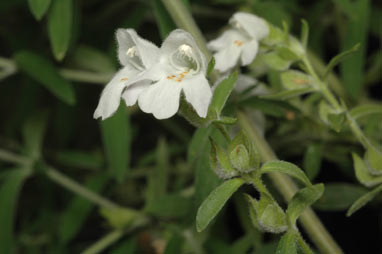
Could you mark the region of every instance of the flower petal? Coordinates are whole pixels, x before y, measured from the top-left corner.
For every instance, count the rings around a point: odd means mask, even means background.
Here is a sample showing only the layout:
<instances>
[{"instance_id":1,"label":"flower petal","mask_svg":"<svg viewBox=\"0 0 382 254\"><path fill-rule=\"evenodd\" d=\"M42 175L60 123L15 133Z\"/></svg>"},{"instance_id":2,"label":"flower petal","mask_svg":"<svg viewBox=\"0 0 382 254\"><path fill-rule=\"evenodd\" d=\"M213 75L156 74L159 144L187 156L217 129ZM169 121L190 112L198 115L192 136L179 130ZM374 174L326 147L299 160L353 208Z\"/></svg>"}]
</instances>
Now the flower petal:
<instances>
[{"instance_id":1,"label":"flower petal","mask_svg":"<svg viewBox=\"0 0 382 254\"><path fill-rule=\"evenodd\" d=\"M181 85L174 81L170 81L166 79L162 79L145 90L139 95L138 102L139 106L141 110L147 113L153 113L154 117L158 119L165 119L170 117L174 115L178 111L180 95L182 87Z\"/></svg>"},{"instance_id":2,"label":"flower petal","mask_svg":"<svg viewBox=\"0 0 382 254\"><path fill-rule=\"evenodd\" d=\"M253 41L248 42L243 45L241 56L241 65L244 66L251 64L255 58L258 51L258 42L255 40L251 40Z\"/></svg>"},{"instance_id":3,"label":"flower petal","mask_svg":"<svg viewBox=\"0 0 382 254\"><path fill-rule=\"evenodd\" d=\"M219 51L229 46L233 43L233 41L238 39L238 37L242 37L242 35L240 35L239 31L233 29L229 29L229 30L224 31L222 35L216 39L209 42L208 43L208 49L212 50L213 51Z\"/></svg>"},{"instance_id":4,"label":"flower petal","mask_svg":"<svg viewBox=\"0 0 382 254\"><path fill-rule=\"evenodd\" d=\"M207 115L209 104L211 100L212 96L211 89L207 80L203 74L199 74L191 78L182 80L182 83L186 101L190 103L196 111L199 116L205 118Z\"/></svg>"},{"instance_id":5,"label":"flower petal","mask_svg":"<svg viewBox=\"0 0 382 254\"><path fill-rule=\"evenodd\" d=\"M200 64L201 71L205 74L207 70L207 61L204 55L200 50L191 34L181 29L177 29L173 31L172 31L162 44L161 49L162 55L169 56L178 49L181 45L185 44L191 46L197 58L198 59L194 59Z\"/></svg>"},{"instance_id":6,"label":"flower petal","mask_svg":"<svg viewBox=\"0 0 382 254\"><path fill-rule=\"evenodd\" d=\"M225 72L230 69L234 67L237 63L242 49L236 46L232 45L228 47L222 50L221 50L214 54L215 62L215 69L219 70L221 72Z\"/></svg>"},{"instance_id":7,"label":"flower petal","mask_svg":"<svg viewBox=\"0 0 382 254\"><path fill-rule=\"evenodd\" d=\"M126 106L133 106L137 101L140 94L151 85L151 81L147 80L143 80L126 88L122 95L123 100L124 99Z\"/></svg>"},{"instance_id":8,"label":"flower petal","mask_svg":"<svg viewBox=\"0 0 382 254\"><path fill-rule=\"evenodd\" d=\"M159 56L159 50L157 46L151 42L142 38L138 35L134 29L117 29L116 34L118 45L118 58L122 65L129 65L129 58L127 52L130 48L136 46L142 62L145 68L149 68L155 64L158 60Z\"/></svg>"},{"instance_id":9,"label":"flower petal","mask_svg":"<svg viewBox=\"0 0 382 254\"><path fill-rule=\"evenodd\" d=\"M265 20L254 15L249 13L240 12L236 12L232 17L229 22L233 25L240 28L244 29L250 36L257 40L260 40L268 36L269 32L269 28Z\"/></svg>"},{"instance_id":10,"label":"flower petal","mask_svg":"<svg viewBox=\"0 0 382 254\"><path fill-rule=\"evenodd\" d=\"M128 78L133 76L137 74L136 70L129 69L128 67L124 67L124 68L118 71L112 79L106 86L102 92L99 103L94 113L93 117L96 119L100 117L104 120L114 114L120 104L120 100L123 89L130 84Z\"/></svg>"}]
</instances>

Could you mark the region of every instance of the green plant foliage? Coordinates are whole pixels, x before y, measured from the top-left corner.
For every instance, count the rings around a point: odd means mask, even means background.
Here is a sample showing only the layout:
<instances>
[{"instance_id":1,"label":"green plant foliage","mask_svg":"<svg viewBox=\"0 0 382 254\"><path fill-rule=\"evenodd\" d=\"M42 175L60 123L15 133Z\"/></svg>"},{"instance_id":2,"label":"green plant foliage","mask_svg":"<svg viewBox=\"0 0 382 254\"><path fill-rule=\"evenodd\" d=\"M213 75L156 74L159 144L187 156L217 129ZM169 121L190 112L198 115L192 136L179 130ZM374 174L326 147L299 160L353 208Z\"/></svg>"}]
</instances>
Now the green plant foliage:
<instances>
[{"instance_id":1,"label":"green plant foliage","mask_svg":"<svg viewBox=\"0 0 382 254\"><path fill-rule=\"evenodd\" d=\"M283 235L277 247L276 254L296 254L298 253L297 244L296 234L293 230L289 230Z\"/></svg>"},{"instance_id":2,"label":"green plant foliage","mask_svg":"<svg viewBox=\"0 0 382 254\"><path fill-rule=\"evenodd\" d=\"M19 68L29 76L38 82L46 88L56 96L67 104L71 105L75 104L75 94L74 90L72 86L68 81L61 77L54 65L46 59L39 55L33 52L27 51L19 51L13 56Z\"/></svg>"},{"instance_id":3,"label":"green plant foliage","mask_svg":"<svg viewBox=\"0 0 382 254\"><path fill-rule=\"evenodd\" d=\"M369 202L375 198L382 190L382 184L371 191L365 194L355 201L349 209L346 214L348 216L350 216L364 206Z\"/></svg>"},{"instance_id":4,"label":"green plant foliage","mask_svg":"<svg viewBox=\"0 0 382 254\"><path fill-rule=\"evenodd\" d=\"M342 183L326 183L325 186L325 190L321 198L315 203L314 202L314 207L320 210L325 211L342 211L348 209L351 205L356 200L360 197L367 192L365 188L354 184Z\"/></svg>"},{"instance_id":5,"label":"green plant foliage","mask_svg":"<svg viewBox=\"0 0 382 254\"><path fill-rule=\"evenodd\" d=\"M271 162L266 162L260 169L262 173L278 172L282 173L287 174L299 180L307 186L311 186L312 185L310 181L303 171L295 165L291 163L284 161L269 161Z\"/></svg>"},{"instance_id":6,"label":"green plant foliage","mask_svg":"<svg viewBox=\"0 0 382 254\"><path fill-rule=\"evenodd\" d=\"M318 200L322 195L324 191L324 185L322 184L316 184L299 190L293 197L291 201L289 203L288 208L286 211L286 213L290 221L291 225L295 225L296 221L306 208Z\"/></svg>"},{"instance_id":7,"label":"green plant foliage","mask_svg":"<svg viewBox=\"0 0 382 254\"><path fill-rule=\"evenodd\" d=\"M73 18L73 4L72 0L52 0L52 5L48 17L48 29L49 37L53 54L58 61L63 60L68 50L71 39L72 34Z\"/></svg>"},{"instance_id":8,"label":"green plant foliage","mask_svg":"<svg viewBox=\"0 0 382 254\"><path fill-rule=\"evenodd\" d=\"M14 249L14 244L15 240L14 233L14 226L16 210L16 206L18 197L24 182L28 175L28 171L24 169L14 169L6 173L8 174L2 178L0 184L0 221L2 226L0 229L0 253L12 253Z\"/></svg>"},{"instance_id":9,"label":"green plant foliage","mask_svg":"<svg viewBox=\"0 0 382 254\"><path fill-rule=\"evenodd\" d=\"M112 117L100 123L102 136L103 137L104 149L111 173L117 181L122 182L126 173L127 172L130 158L130 143L132 138L129 129L131 129L128 116L123 107L120 107L116 114Z\"/></svg>"},{"instance_id":10,"label":"green plant foliage","mask_svg":"<svg viewBox=\"0 0 382 254\"><path fill-rule=\"evenodd\" d=\"M32 13L37 20L41 20L44 15L47 11L51 2L51 0L28 0L29 6Z\"/></svg>"},{"instance_id":11,"label":"green plant foliage","mask_svg":"<svg viewBox=\"0 0 382 254\"><path fill-rule=\"evenodd\" d=\"M214 190L210 194L200 207L199 207L196 219L196 225L199 232L203 231L208 225L215 217L217 215L224 205L238 188L243 185L244 181L238 178L233 178L235 179L228 180L224 182Z\"/></svg>"}]
</instances>

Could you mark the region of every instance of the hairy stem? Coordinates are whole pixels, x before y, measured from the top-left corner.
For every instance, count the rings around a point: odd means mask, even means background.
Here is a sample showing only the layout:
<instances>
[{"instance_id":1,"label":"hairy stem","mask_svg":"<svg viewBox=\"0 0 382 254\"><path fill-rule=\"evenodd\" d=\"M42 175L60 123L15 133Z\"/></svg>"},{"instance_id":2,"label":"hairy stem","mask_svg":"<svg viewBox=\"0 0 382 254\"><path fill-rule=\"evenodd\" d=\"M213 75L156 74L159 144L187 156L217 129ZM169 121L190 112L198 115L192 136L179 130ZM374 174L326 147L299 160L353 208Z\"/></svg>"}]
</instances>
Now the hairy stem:
<instances>
[{"instance_id":1,"label":"hairy stem","mask_svg":"<svg viewBox=\"0 0 382 254\"><path fill-rule=\"evenodd\" d=\"M117 229L115 230L103 237L92 245L82 252L82 254L95 254L100 253L105 249L115 242L119 240L124 234L124 231L120 229Z\"/></svg>"},{"instance_id":2,"label":"hairy stem","mask_svg":"<svg viewBox=\"0 0 382 254\"><path fill-rule=\"evenodd\" d=\"M329 233L311 208L307 208L299 219L307 233L322 253L329 253L338 254L343 252ZM255 143L264 162L273 160L277 160L277 157L265 139L251 123L248 118L244 113L238 112L238 121L243 130L245 130L249 137ZM290 200L296 192L297 188L293 181L286 175L279 173L270 173L269 175L276 188L277 188L286 201Z\"/></svg>"},{"instance_id":3,"label":"hairy stem","mask_svg":"<svg viewBox=\"0 0 382 254\"><path fill-rule=\"evenodd\" d=\"M307 68L308 73L315 79L318 84L322 94L335 110L339 112L346 112L346 118L349 125L353 133L361 144L363 145L365 149L366 149L371 146L372 146L370 142L366 136L364 134L360 128L357 123L351 116L345 107L340 104L328 87L321 79L317 74L313 68L307 56L303 57L303 62Z\"/></svg>"}]
</instances>

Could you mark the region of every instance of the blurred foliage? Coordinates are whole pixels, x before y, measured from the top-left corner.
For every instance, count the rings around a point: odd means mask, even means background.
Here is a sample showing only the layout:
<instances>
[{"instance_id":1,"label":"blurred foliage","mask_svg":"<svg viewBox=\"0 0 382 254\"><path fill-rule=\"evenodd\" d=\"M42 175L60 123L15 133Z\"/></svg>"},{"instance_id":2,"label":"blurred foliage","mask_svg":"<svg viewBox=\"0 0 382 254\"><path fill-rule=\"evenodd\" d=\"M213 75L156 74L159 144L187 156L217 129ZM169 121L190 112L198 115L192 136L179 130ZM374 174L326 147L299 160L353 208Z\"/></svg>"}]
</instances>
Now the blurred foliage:
<instances>
[{"instance_id":1,"label":"blurred foliage","mask_svg":"<svg viewBox=\"0 0 382 254\"><path fill-rule=\"evenodd\" d=\"M95 121L92 116L102 89L117 68L115 30L120 27L136 29L141 35L158 44L175 26L160 0L144 1L135 0L117 1L85 0L1 0L0 5L0 111L1 117L0 133L0 253L79 253L98 241L110 241L105 253L248 253L252 251L263 254L275 253L277 238L246 227L247 214L240 212L242 203L229 201L219 216L210 222L212 226L202 233L196 233L195 220L197 209L212 190L222 183L210 168L208 155L210 150L209 134L222 146L226 146L224 139L214 126L195 130L183 119L177 116L160 122L136 109L121 107L113 117L103 122ZM367 135L380 144L382 140L381 90L382 68L382 6L380 2L369 0L284 1L280 0L191 0L186 2L207 39L215 39L232 14L237 10L250 11L280 28L285 21L293 35L300 34L302 17L310 26L308 45L314 67L322 76L325 71L325 63L340 52L360 43L360 49L340 63L328 76L329 85L347 102L349 109L361 104L375 105L368 108L357 107L351 112ZM318 120L316 103L320 98L315 94L294 97L308 92L301 91L297 94L282 94L272 98L233 94L229 101L229 107L263 111L266 116L265 134L272 147L281 159L291 161L306 168L311 181L329 183L322 197L315 205L320 211L324 222L347 253L379 253L382 228L377 222L382 220L380 186L372 190L362 187L355 176L350 152L361 153L362 149L347 127L337 134ZM91 202L70 192L51 182L44 172L42 164L52 165L79 183L124 207L130 207L144 212L150 219L148 223L129 232L107 235L114 230ZM274 71L266 73L262 69L249 66L245 71L276 92L280 92L285 77ZM352 212L374 197L371 206L349 218L345 218L345 211L358 199ZM24 166L14 168L12 161ZM289 241L286 233L282 241Z\"/></svg>"}]
</instances>

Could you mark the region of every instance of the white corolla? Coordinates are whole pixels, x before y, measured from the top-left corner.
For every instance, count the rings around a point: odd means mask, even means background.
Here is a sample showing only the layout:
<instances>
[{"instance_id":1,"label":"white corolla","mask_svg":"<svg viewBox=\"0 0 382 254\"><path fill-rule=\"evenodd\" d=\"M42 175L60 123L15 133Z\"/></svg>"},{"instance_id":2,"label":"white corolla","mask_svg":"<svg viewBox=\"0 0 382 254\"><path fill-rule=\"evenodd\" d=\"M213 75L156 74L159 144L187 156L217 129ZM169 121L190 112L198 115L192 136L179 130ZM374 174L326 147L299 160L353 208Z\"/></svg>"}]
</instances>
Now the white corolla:
<instances>
[{"instance_id":1,"label":"white corolla","mask_svg":"<svg viewBox=\"0 0 382 254\"><path fill-rule=\"evenodd\" d=\"M171 117L178 111L182 92L186 101L192 105L198 115L204 118L207 116L208 108L212 95L211 89L206 78L207 64L206 58L202 53L191 35L187 32L180 29L175 29L165 40L160 49L158 61L151 69L142 75L141 79L151 80L154 82L141 92L138 98L138 104L142 111L153 114L158 119L163 119ZM126 90L126 95L130 92Z\"/></svg>"},{"instance_id":2,"label":"white corolla","mask_svg":"<svg viewBox=\"0 0 382 254\"><path fill-rule=\"evenodd\" d=\"M215 68L221 72L225 72L239 64L243 66L250 64L254 59L258 51L260 40L268 36L269 32L269 29L266 21L252 14L240 12L236 12L232 17L229 22L232 28L226 31L218 38L209 42L207 47L211 50L215 52L214 56L216 63Z\"/></svg>"},{"instance_id":3,"label":"white corolla","mask_svg":"<svg viewBox=\"0 0 382 254\"><path fill-rule=\"evenodd\" d=\"M130 106L135 104L140 93L143 90L152 82L148 80L140 79L140 77L146 70L151 68L158 60L159 54L159 50L156 45L142 38L132 29L117 29L116 36L118 44L118 57L123 68L118 71L106 86L102 92L98 105L94 113L94 118L99 118L100 116L103 120L113 115L118 108L120 103L121 97L125 100L126 105ZM139 82L135 81L139 79Z\"/></svg>"}]
</instances>

